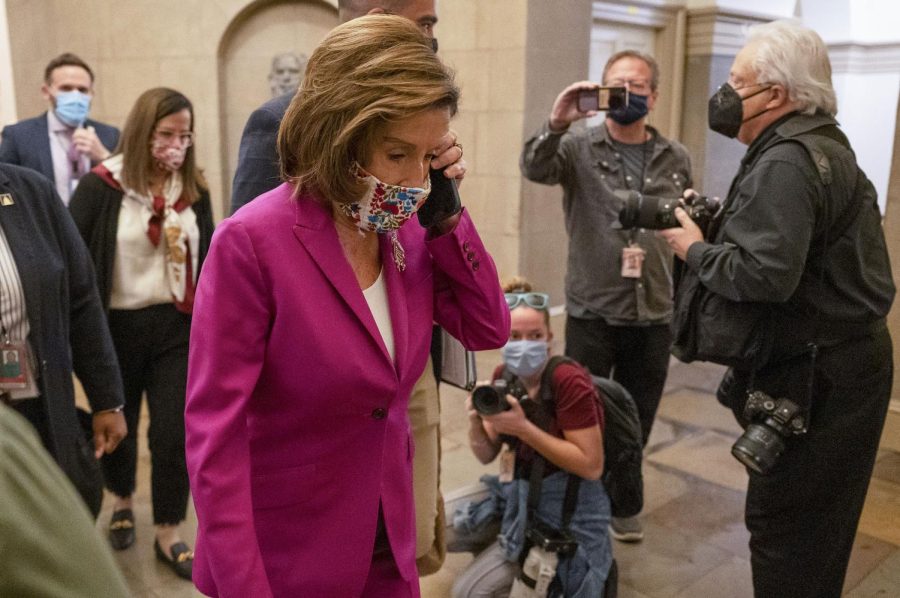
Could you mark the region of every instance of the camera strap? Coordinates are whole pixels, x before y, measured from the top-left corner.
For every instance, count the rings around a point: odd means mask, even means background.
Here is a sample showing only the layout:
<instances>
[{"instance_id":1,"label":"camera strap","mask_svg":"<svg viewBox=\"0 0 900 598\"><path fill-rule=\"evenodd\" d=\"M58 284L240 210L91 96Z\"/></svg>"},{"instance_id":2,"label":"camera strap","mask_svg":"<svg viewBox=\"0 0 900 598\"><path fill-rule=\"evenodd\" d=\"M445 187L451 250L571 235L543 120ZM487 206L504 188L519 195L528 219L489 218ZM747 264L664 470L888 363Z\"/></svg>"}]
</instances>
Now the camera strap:
<instances>
[{"instance_id":1,"label":"camera strap","mask_svg":"<svg viewBox=\"0 0 900 598\"><path fill-rule=\"evenodd\" d=\"M567 357L555 356L550 358L542 375L539 393L539 404L534 423L542 430L549 433L550 423L555 416L555 401L553 397L552 382L553 373L559 364L573 362ZM533 451L533 456L528 473L529 488L526 506L525 530L533 525L540 502L546 459L537 451ZM561 531L567 532L577 507L581 478L575 474L567 473L567 481L561 515ZM509 384L517 381L517 377L504 366L501 375ZM526 538L519 560L522 565L532 545L531 541Z\"/></svg>"},{"instance_id":2,"label":"camera strap","mask_svg":"<svg viewBox=\"0 0 900 598\"><path fill-rule=\"evenodd\" d=\"M542 375L538 396L538 408L532 414L532 421L542 430L549 433L551 423L555 416L555 404L552 391L552 376L555 369L559 364L570 360L559 355L550 358ZM537 451L531 448L533 454L527 473L519 468L522 462L517 462L517 478L521 479L527 477L529 489L526 504L525 530L533 525L540 502L544 474L547 460ZM561 531L567 531L576 508L580 481L579 476L569 473L561 514ZM504 366L499 375L509 385L519 382L518 378ZM519 560L522 566L532 545L531 541L526 537Z\"/></svg>"},{"instance_id":3,"label":"camera strap","mask_svg":"<svg viewBox=\"0 0 900 598\"><path fill-rule=\"evenodd\" d=\"M823 151L819 143L820 138L830 139L852 152L849 142L843 133L835 124L827 124L799 134L792 134L789 128L784 127L777 130L781 139L775 142L793 141L799 143L803 146L816 168L825 193L825 200L823 206L825 225L821 240L822 260L818 274L819 283L824 283L826 276L827 253L832 249L832 243L843 236L852 225L860 212L859 199L863 194L860 187L861 170L857 167L857 174L852 191L853 197L831 224L831 209L834 204L832 180L832 170L829 156ZM808 370L803 401L801 405L805 427L809 427L814 390L816 361L818 356L822 327L821 308L816 304L811 315L812 326L811 339L799 354L808 356ZM748 388L751 392L755 386L756 368L750 372Z\"/></svg>"}]
</instances>

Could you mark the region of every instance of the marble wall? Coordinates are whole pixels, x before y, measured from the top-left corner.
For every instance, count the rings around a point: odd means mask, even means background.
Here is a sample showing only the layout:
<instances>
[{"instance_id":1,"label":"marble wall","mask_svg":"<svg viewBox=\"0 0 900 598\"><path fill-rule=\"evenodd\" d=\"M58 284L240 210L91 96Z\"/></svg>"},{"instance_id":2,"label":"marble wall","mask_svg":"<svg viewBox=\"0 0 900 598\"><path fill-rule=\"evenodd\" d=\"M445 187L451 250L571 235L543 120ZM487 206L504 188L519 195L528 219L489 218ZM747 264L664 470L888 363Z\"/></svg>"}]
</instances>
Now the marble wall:
<instances>
[{"instance_id":1,"label":"marble wall","mask_svg":"<svg viewBox=\"0 0 900 598\"><path fill-rule=\"evenodd\" d=\"M227 215L230 189L241 131L251 111L269 98L267 76L273 54L290 50L308 54L337 21L336 0L108 0L6 0L18 119L34 116L47 109L39 93L47 60L66 50L77 53L91 65L97 76L92 117L121 127L134 100L144 90L161 84L179 89L195 102L198 158L209 177L217 218ZM503 275L518 273L521 182L517 164L522 136L525 99L525 68L527 0L482 1L478 0L447 0L438 3L440 22L436 30L442 58L456 70L463 97L460 112L452 124L464 146L469 172L462 189L463 199L482 231Z\"/></svg>"},{"instance_id":2,"label":"marble wall","mask_svg":"<svg viewBox=\"0 0 900 598\"><path fill-rule=\"evenodd\" d=\"M312 47L337 21L335 0L129 0L125 3L112 0L10 0L6 2L18 118L28 118L47 109L40 93L44 67L52 57L70 50L89 62L96 76L92 117L121 127L136 98L146 89L158 86L172 87L184 93L195 104L197 157L209 180L217 219L225 216L240 130L253 107L268 98L267 76L273 54L295 45L301 50Z\"/></svg>"}]
</instances>

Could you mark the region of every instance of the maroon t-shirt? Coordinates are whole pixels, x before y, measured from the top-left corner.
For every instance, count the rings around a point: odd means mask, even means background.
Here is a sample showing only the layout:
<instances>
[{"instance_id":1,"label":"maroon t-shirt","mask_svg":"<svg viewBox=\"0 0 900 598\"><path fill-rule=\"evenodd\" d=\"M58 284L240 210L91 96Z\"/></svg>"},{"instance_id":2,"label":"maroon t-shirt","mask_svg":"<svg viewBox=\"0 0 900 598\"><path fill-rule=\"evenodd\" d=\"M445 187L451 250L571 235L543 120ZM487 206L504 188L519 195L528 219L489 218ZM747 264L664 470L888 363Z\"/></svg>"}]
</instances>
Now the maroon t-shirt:
<instances>
[{"instance_id":1,"label":"maroon t-shirt","mask_svg":"<svg viewBox=\"0 0 900 598\"><path fill-rule=\"evenodd\" d=\"M559 438L564 438L563 430L576 430L590 427L599 423L602 432L604 428L604 416L602 406L598 401L596 390L586 369L577 363L559 363L553 372L551 388L555 403L555 415L549 426L548 433ZM526 463L532 460L534 452L532 448L522 443L516 451L516 462ZM560 469L546 460L545 469L545 476ZM493 379L502 378L503 365L494 370Z\"/></svg>"}]
</instances>

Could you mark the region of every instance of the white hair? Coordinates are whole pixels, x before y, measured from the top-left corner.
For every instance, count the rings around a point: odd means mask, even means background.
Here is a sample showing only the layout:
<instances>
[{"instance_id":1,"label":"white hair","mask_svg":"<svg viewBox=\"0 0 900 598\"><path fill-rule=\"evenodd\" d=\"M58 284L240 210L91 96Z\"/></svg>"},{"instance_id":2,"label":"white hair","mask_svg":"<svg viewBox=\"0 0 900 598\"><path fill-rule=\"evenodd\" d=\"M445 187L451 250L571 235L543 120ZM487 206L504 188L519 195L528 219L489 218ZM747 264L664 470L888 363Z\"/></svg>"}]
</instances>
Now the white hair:
<instances>
[{"instance_id":1,"label":"white hair","mask_svg":"<svg viewBox=\"0 0 900 598\"><path fill-rule=\"evenodd\" d=\"M781 20L751 27L748 34L748 43L757 46L752 65L758 82L779 84L785 87L791 100L796 102L801 112L811 114L821 110L833 116L837 113L837 102L831 78L831 65L826 46L820 36L814 31L790 20Z\"/></svg>"}]
</instances>

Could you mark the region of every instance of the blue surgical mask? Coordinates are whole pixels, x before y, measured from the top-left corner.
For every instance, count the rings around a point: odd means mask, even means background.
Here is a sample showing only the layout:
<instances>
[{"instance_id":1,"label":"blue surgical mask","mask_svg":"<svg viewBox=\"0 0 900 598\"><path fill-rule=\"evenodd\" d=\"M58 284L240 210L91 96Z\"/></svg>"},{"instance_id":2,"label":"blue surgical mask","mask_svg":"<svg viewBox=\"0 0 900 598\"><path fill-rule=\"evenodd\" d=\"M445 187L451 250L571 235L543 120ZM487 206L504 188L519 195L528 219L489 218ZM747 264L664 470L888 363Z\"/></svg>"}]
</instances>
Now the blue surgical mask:
<instances>
[{"instance_id":1,"label":"blue surgical mask","mask_svg":"<svg viewBox=\"0 0 900 598\"><path fill-rule=\"evenodd\" d=\"M620 125L628 125L634 123L648 114L648 96L632 93L628 93L628 105L611 109L607 112L607 116Z\"/></svg>"},{"instance_id":2,"label":"blue surgical mask","mask_svg":"<svg viewBox=\"0 0 900 598\"><path fill-rule=\"evenodd\" d=\"M68 126L73 127L78 127L84 124L90 110L91 96L78 91L58 92L55 97L55 113L59 120Z\"/></svg>"},{"instance_id":3,"label":"blue surgical mask","mask_svg":"<svg viewBox=\"0 0 900 598\"><path fill-rule=\"evenodd\" d=\"M502 350L502 354L504 362L509 371L519 377L528 377L538 373L548 359L548 343L543 340L509 340Z\"/></svg>"}]
</instances>

